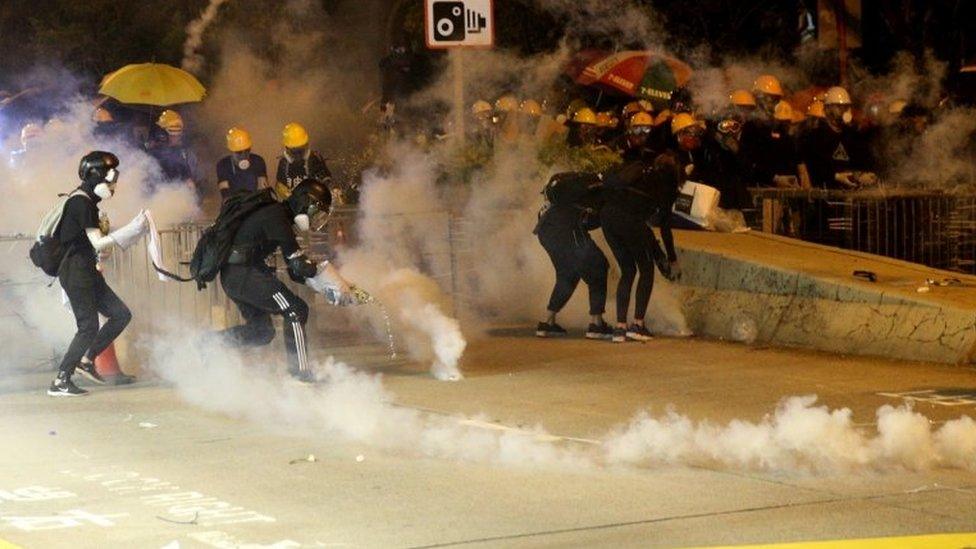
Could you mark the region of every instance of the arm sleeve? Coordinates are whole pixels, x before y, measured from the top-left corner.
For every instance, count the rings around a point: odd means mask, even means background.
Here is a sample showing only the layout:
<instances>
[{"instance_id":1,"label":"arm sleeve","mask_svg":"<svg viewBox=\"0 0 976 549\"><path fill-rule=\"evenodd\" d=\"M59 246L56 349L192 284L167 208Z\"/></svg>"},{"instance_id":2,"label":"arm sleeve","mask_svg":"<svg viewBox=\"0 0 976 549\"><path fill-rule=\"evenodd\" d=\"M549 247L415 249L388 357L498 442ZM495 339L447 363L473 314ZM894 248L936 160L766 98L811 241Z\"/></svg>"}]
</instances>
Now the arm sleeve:
<instances>
[{"instance_id":1,"label":"arm sleeve","mask_svg":"<svg viewBox=\"0 0 976 549\"><path fill-rule=\"evenodd\" d=\"M286 183L286 159L283 157L279 157L276 172L276 177L275 179L276 183Z\"/></svg>"},{"instance_id":2,"label":"arm sleeve","mask_svg":"<svg viewBox=\"0 0 976 549\"><path fill-rule=\"evenodd\" d=\"M660 220L660 230L666 253L669 261L674 262L677 258L674 243L674 239L672 229L672 213L669 209L665 211L661 211Z\"/></svg>"},{"instance_id":3,"label":"arm sleeve","mask_svg":"<svg viewBox=\"0 0 976 549\"><path fill-rule=\"evenodd\" d=\"M309 163L309 172L312 177L324 182L327 182L332 179L332 175L324 159L318 153L314 153L310 156Z\"/></svg>"},{"instance_id":4,"label":"arm sleeve","mask_svg":"<svg viewBox=\"0 0 976 549\"><path fill-rule=\"evenodd\" d=\"M256 177L263 177L267 178L267 169L266 164L263 158L256 155L252 155L252 160L254 164L254 172Z\"/></svg>"},{"instance_id":5,"label":"arm sleeve","mask_svg":"<svg viewBox=\"0 0 976 549\"><path fill-rule=\"evenodd\" d=\"M225 182L230 183L232 174L230 173L229 166L229 162L225 162L225 160L217 161L216 168L216 172L218 189L223 199L226 198L230 191L230 189L226 189L220 188L220 183Z\"/></svg>"}]
</instances>

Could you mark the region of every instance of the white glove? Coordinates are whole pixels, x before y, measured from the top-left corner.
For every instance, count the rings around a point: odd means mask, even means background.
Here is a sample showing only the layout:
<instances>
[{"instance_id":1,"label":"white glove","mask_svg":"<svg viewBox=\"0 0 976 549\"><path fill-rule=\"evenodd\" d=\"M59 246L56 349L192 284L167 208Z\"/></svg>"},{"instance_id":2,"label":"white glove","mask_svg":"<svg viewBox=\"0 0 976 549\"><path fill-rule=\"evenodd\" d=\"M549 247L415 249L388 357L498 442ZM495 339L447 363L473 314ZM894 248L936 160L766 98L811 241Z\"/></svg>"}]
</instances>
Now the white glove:
<instances>
[{"instance_id":1,"label":"white glove","mask_svg":"<svg viewBox=\"0 0 976 549\"><path fill-rule=\"evenodd\" d=\"M144 211L140 211L129 223L113 232L108 235L121 249L126 250L138 241L148 230L148 221Z\"/></svg>"},{"instance_id":2,"label":"white glove","mask_svg":"<svg viewBox=\"0 0 976 549\"><path fill-rule=\"evenodd\" d=\"M326 296L333 305L341 305L348 304L355 301L351 286L340 274L336 268L329 261L324 261L317 266L317 273L314 277L306 279L305 283L315 291Z\"/></svg>"}]
</instances>

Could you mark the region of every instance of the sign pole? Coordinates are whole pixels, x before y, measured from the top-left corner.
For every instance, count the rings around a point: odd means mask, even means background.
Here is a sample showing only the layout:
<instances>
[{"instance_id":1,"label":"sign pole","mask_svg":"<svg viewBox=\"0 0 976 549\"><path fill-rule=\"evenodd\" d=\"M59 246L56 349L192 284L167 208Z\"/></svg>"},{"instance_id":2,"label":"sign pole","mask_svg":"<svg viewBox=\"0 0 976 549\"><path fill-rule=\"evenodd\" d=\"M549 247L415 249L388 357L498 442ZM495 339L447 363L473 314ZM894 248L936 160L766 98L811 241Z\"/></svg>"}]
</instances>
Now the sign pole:
<instances>
[{"instance_id":1,"label":"sign pole","mask_svg":"<svg viewBox=\"0 0 976 549\"><path fill-rule=\"evenodd\" d=\"M450 53L453 75L454 122L454 132L455 142L460 145L464 143L466 134L465 127L466 111L466 105L464 97L464 68L463 63L464 53L462 48L453 48Z\"/></svg>"}]
</instances>

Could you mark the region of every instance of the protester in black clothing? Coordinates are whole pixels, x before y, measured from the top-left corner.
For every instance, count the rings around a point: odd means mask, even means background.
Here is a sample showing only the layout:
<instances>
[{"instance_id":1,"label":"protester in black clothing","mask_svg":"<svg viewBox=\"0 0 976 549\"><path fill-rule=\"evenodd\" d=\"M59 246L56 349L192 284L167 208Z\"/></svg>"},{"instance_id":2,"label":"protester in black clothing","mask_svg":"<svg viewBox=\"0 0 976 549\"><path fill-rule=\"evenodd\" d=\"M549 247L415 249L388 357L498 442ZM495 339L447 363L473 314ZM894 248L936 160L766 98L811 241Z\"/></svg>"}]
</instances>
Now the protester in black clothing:
<instances>
[{"instance_id":1,"label":"protester in black clothing","mask_svg":"<svg viewBox=\"0 0 976 549\"><path fill-rule=\"evenodd\" d=\"M639 140L632 140L633 150L627 154L629 160L604 175L605 202L600 212L601 227L622 274L616 290L617 323L612 338L615 343L628 340L647 341L652 337L645 325L645 317L653 287L655 258L664 255L649 224L653 216L659 218L661 234L666 250L668 276L678 273L671 226L671 212L677 196L678 180L674 159L668 154L654 156L653 152L641 148ZM633 323L628 324L628 314L631 294L638 272Z\"/></svg>"},{"instance_id":2,"label":"protester in black clothing","mask_svg":"<svg viewBox=\"0 0 976 549\"><path fill-rule=\"evenodd\" d=\"M847 91L840 87L834 87L829 89L825 96L825 122L815 126L801 137L799 147L802 163L799 168L800 176L804 187L836 189L849 189L876 183L877 177L872 170L869 148L866 142L850 124L850 115L851 101Z\"/></svg>"},{"instance_id":3,"label":"protester in black clothing","mask_svg":"<svg viewBox=\"0 0 976 549\"><path fill-rule=\"evenodd\" d=\"M216 167L218 186L221 196L225 199L232 194L239 192L251 192L268 187L267 178L267 169L264 159L260 156L251 152L252 142L250 135L246 130L236 127L229 130L227 136L227 147L231 154L219 160Z\"/></svg>"},{"instance_id":4,"label":"protester in black clothing","mask_svg":"<svg viewBox=\"0 0 976 549\"><path fill-rule=\"evenodd\" d=\"M751 198L748 192L744 169L740 164L740 156L731 150L721 146L715 135L708 132L703 122L686 113L682 113L672 118L671 129L677 144L674 154L680 166L684 179L714 187L720 191L720 207L728 209L741 209L751 206Z\"/></svg>"},{"instance_id":5,"label":"protester in black clothing","mask_svg":"<svg viewBox=\"0 0 976 549\"><path fill-rule=\"evenodd\" d=\"M564 335L566 331L556 323L556 316L570 299L581 279L586 283L589 293L589 313L592 318L585 334L588 339L606 339L612 335L612 330L603 319L606 304L608 263L606 258L588 233L598 227L602 185L599 176L593 174L569 172L554 175L544 189L545 202L535 230L540 242L552 261L556 272L556 281L549 300L547 321L538 323L536 334L539 338Z\"/></svg>"},{"instance_id":6,"label":"protester in black clothing","mask_svg":"<svg viewBox=\"0 0 976 549\"><path fill-rule=\"evenodd\" d=\"M314 179L322 182L332 188L332 175L321 155L310 148L308 134L304 127L296 123L287 124L282 132L283 138L284 151L278 162L276 174L275 194L279 200L285 200L296 186L306 179Z\"/></svg>"},{"instance_id":7,"label":"protester in black clothing","mask_svg":"<svg viewBox=\"0 0 976 549\"><path fill-rule=\"evenodd\" d=\"M113 196L118 175L118 158L111 153L95 151L82 158L78 171L83 184L67 198L55 234L66 252L58 273L58 279L68 298L76 321L77 331L62 359L57 376L48 390L50 396L79 396L88 393L72 383L72 376L76 370L95 382L105 383L93 364L94 359L120 335L131 319L131 312L108 285L98 267L98 253L112 246L128 247L148 229L145 213L141 213L129 224L110 234L104 234L100 228L98 202ZM133 378L126 376L115 382L131 382ZM108 320L99 328L99 314Z\"/></svg>"},{"instance_id":8,"label":"protester in black clothing","mask_svg":"<svg viewBox=\"0 0 976 549\"><path fill-rule=\"evenodd\" d=\"M798 169L800 162L795 139L791 129L793 116L792 109L788 103L781 101L775 108L773 122L754 121L748 125L743 137L742 158L749 171L751 181L755 186L766 187L795 188L799 186Z\"/></svg>"},{"instance_id":9,"label":"protester in black clothing","mask_svg":"<svg viewBox=\"0 0 976 549\"><path fill-rule=\"evenodd\" d=\"M317 266L308 259L297 243L294 226L301 230L308 230L311 218L321 212L328 212L331 205L331 192L322 182L309 179L299 184L285 202L275 202L271 195L271 190L265 190L267 203L246 217L234 236L230 255L220 272L221 285L227 295L237 304L245 323L223 331L222 335L233 344L243 346L259 346L268 344L275 337L271 315L281 315L284 319L285 344L290 374L303 381L313 380L308 361L305 331L309 310L307 304L276 277L274 269L266 264L267 258L279 249L286 262L289 275L295 282L303 282L317 275ZM339 293L349 293L349 286L344 284Z\"/></svg>"}]
</instances>

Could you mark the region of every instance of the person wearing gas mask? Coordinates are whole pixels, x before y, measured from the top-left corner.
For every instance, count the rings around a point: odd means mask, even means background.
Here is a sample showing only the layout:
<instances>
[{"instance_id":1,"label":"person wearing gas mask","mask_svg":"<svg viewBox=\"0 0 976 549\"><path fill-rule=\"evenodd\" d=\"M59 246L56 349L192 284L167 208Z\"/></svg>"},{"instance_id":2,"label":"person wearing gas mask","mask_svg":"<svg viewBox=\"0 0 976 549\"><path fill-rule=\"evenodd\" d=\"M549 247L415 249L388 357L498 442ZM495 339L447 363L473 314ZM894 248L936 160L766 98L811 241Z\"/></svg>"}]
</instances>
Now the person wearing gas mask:
<instances>
[{"instance_id":1,"label":"person wearing gas mask","mask_svg":"<svg viewBox=\"0 0 976 549\"><path fill-rule=\"evenodd\" d=\"M877 175L872 171L872 164L866 140L852 127L851 98L844 88L835 86L829 89L824 96L824 123L811 128L800 139L799 149L802 163L799 167L799 174L803 186L832 189L852 189L867 185L875 185L878 181Z\"/></svg>"},{"instance_id":2,"label":"person wearing gas mask","mask_svg":"<svg viewBox=\"0 0 976 549\"><path fill-rule=\"evenodd\" d=\"M775 106L772 124L765 124L760 128L764 131L752 135L754 139L746 143L747 147L744 153L748 160L752 181L756 185L762 187L797 188L799 184L798 176L799 162L797 147L793 130L794 114L792 106L785 101L781 101Z\"/></svg>"},{"instance_id":3,"label":"person wearing gas mask","mask_svg":"<svg viewBox=\"0 0 976 549\"><path fill-rule=\"evenodd\" d=\"M270 201L245 217L233 238L230 254L220 271L221 285L227 296L238 306L245 323L222 331L222 336L232 344L240 346L261 346L270 343L275 332L270 315L281 315L284 319L284 334L289 373L301 381L312 381L313 377L308 361L305 332L309 311L308 305L276 277L274 269L265 262L279 248L286 263L289 276L296 282L303 283L317 276L320 267L309 260L297 242L295 231L307 231L331 210L331 192L322 181L307 179L297 185L284 202ZM330 270L338 293L348 296L352 290L330 263L325 263L323 268Z\"/></svg>"},{"instance_id":4,"label":"person wearing gas mask","mask_svg":"<svg viewBox=\"0 0 976 549\"><path fill-rule=\"evenodd\" d=\"M709 133L704 122L687 113L682 113L671 119L671 131L677 145L674 152L683 180L689 180L711 186L720 191L720 207L727 209L741 209L751 206L751 200L744 177L744 171L740 164L739 153L722 146L719 140L724 136L717 133Z\"/></svg>"},{"instance_id":5,"label":"person wearing gas mask","mask_svg":"<svg viewBox=\"0 0 976 549\"><path fill-rule=\"evenodd\" d=\"M282 143L284 147L283 153L278 162L276 173L275 193L279 201L286 200L296 186L305 179L314 179L322 182L333 189L332 176L322 155L316 151L312 150L309 144L309 135L304 127L296 123L290 123L282 130Z\"/></svg>"},{"instance_id":6,"label":"person wearing gas mask","mask_svg":"<svg viewBox=\"0 0 976 549\"><path fill-rule=\"evenodd\" d=\"M612 341L619 344L628 340L647 341L653 337L644 322L654 282L655 257L664 259L662 273L671 278L678 276L679 272L672 231L672 209L678 194L678 181L673 155L656 153L647 147L648 134L641 119L647 113L636 113L628 123L630 134L626 141L628 150L624 152L625 162L604 174L604 203L600 212L600 222L607 242L618 264L621 273L616 292L616 324L612 334ZM666 253L662 250L649 224L656 218L659 224ZM630 300L634 292L634 321L628 324Z\"/></svg>"},{"instance_id":7,"label":"person wearing gas mask","mask_svg":"<svg viewBox=\"0 0 976 549\"><path fill-rule=\"evenodd\" d=\"M225 199L232 194L239 192L251 192L268 187L266 162L262 157L252 152L252 140L250 134L242 128L234 127L229 130L226 137L227 147L231 154L219 160L216 167L218 186L221 197Z\"/></svg>"},{"instance_id":8,"label":"person wearing gas mask","mask_svg":"<svg viewBox=\"0 0 976 549\"><path fill-rule=\"evenodd\" d=\"M137 241L149 229L145 212L140 212L130 223L106 235L99 226L99 202L113 197L119 175L119 160L113 153L96 151L84 156L80 161L79 172L82 184L68 196L56 233L65 254L58 272L58 279L67 297L76 320L77 331L62 359L57 376L47 391L50 396L80 396L88 393L73 383L72 376L77 371L96 383L105 383L92 362L121 334L131 319L130 310L107 284L98 267L98 254L115 246L125 249ZM106 322L99 327L99 315L106 317Z\"/></svg>"}]
</instances>

